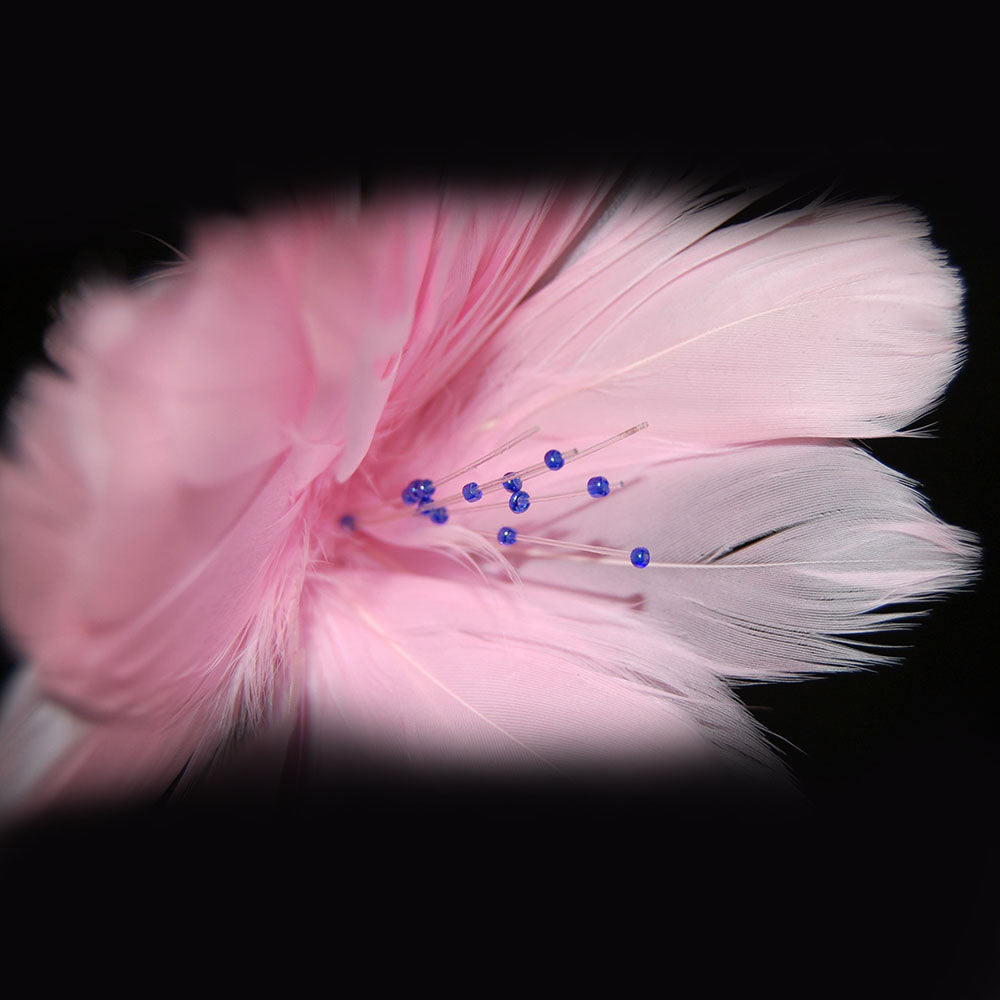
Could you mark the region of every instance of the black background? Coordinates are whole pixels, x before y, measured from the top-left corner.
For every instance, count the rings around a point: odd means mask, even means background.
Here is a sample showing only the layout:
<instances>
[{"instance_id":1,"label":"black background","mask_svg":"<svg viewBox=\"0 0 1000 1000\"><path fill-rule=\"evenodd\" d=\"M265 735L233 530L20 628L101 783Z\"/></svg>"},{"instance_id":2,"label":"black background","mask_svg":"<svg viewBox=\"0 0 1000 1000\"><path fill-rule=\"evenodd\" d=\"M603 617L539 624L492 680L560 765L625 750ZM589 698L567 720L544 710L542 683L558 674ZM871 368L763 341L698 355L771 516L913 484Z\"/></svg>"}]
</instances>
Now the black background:
<instances>
[{"instance_id":1,"label":"black background","mask_svg":"<svg viewBox=\"0 0 1000 1000\"><path fill-rule=\"evenodd\" d=\"M264 872L308 856L355 878L358 868L404 883L422 899L470 880L501 896L508 880L550 901L608 902L593 915L602 928L651 910L661 917L682 900L687 935L715 935L730 958L735 941L754 940L756 952L735 959L758 986L780 981L791 951L808 956L819 981L934 985L927 995L988 997L996 966L998 866L996 848L997 678L990 640L996 614L994 452L998 250L996 156L985 138L979 88L955 78L916 90L894 78L829 92L805 89L780 75L690 97L701 85L690 73L639 81L606 89L601 79L502 93L467 113L468 89L476 90L474 61L378 98L367 76L294 76L279 89L253 76L222 78L201 94L183 86L185 60L175 57L167 73L136 63L101 74L88 67L50 93L37 81L8 97L0 252L3 390L9 393L24 365L40 356L40 338L58 294L95 269L131 277L172 256L154 237L183 248L186 224L208 213L249 209L260 200L360 178L450 174L545 176L613 161L662 172L682 166L744 178L785 176L790 196L821 193L891 196L921 208L967 285L968 361L936 416L936 440L873 443L875 454L920 482L940 517L980 534L986 554L977 587L942 604L906 638L913 645L902 666L806 684L746 689L742 694L762 723L791 743L786 758L803 792L803 802L784 806L732 792L588 789L557 795L451 785L416 789L370 780L277 811L235 806L79 818L4 851L6 871L67 873L66 859L105 853L148 857L195 853L217 870L237 847L256 851ZM676 937L660 945L674 955Z\"/></svg>"}]
</instances>

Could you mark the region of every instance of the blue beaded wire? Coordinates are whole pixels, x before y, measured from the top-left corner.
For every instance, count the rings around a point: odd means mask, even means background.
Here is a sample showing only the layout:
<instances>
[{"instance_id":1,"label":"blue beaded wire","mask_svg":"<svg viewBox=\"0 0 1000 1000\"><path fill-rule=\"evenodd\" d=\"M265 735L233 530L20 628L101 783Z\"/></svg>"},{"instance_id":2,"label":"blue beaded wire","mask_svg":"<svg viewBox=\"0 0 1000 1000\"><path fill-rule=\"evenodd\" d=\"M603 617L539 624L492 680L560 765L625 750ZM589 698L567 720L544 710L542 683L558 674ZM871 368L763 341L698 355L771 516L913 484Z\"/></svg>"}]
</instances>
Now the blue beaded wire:
<instances>
[{"instance_id":1,"label":"blue beaded wire","mask_svg":"<svg viewBox=\"0 0 1000 1000\"><path fill-rule=\"evenodd\" d=\"M631 564L639 568L644 568L650 563L650 554L648 549L644 547L636 547L631 550L630 557Z\"/></svg>"},{"instance_id":2,"label":"blue beaded wire","mask_svg":"<svg viewBox=\"0 0 1000 1000\"><path fill-rule=\"evenodd\" d=\"M433 523L444 524L450 518L445 506L432 507L435 485L430 479L414 479L401 492L402 501L408 505L419 505L421 514L427 515ZM500 480L504 489L511 494L507 505L514 514L521 514L531 506L530 495L522 489L522 476L508 471ZM544 468L555 470L562 469L568 460L558 449L551 449L544 454L542 465L529 467L524 473L531 477ZM643 429L648 426L645 422L579 453L575 448L569 455L570 459L582 457ZM587 481L587 492L593 498L606 496L612 491L607 477L597 475ZM637 568L644 568L650 565L650 551L642 546L637 546L628 553L631 564ZM461 488L461 498L470 503L480 500L485 492L476 481L470 481ZM518 532L510 526L502 526L497 533L498 543L508 546L516 544ZM584 545L580 545L580 550L603 555L610 555L624 551ZM350 531L356 530L354 515L344 515L340 520L341 527ZM536 542L573 548L572 544L550 539L530 538ZM446 481L474 468L475 464L446 477ZM492 457L509 446L505 446L486 457ZM488 486L491 490L498 481L494 480ZM559 499L559 497L544 497L541 499Z\"/></svg>"},{"instance_id":3,"label":"blue beaded wire","mask_svg":"<svg viewBox=\"0 0 1000 1000\"><path fill-rule=\"evenodd\" d=\"M462 494L465 500L470 503L475 502L482 498L483 492L476 482L469 482L462 487Z\"/></svg>"},{"instance_id":4,"label":"blue beaded wire","mask_svg":"<svg viewBox=\"0 0 1000 1000\"><path fill-rule=\"evenodd\" d=\"M449 516L445 507L438 507L436 508L431 508L421 511L422 514L429 516L430 520L435 523L440 524L447 522Z\"/></svg>"},{"instance_id":5,"label":"blue beaded wire","mask_svg":"<svg viewBox=\"0 0 1000 1000\"><path fill-rule=\"evenodd\" d=\"M530 505L530 496L527 492L519 490L511 495L509 502L509 506L512 512L517 513L522 513L527 510Z\"/></svg>"},{"instance_id":6,"label":"blue beaded wire","mask_svg":"<svg viewBox=\"0 0 1000 1000\"><path fill-rule=\"evenodd\" d=\"M432 481L428 479L415 479L408 484L401 493L401 497L404 503L411 505L416 504L425 505L431 502L431 499L435 491L435 487Z\"/></svg>"}]
</instances>

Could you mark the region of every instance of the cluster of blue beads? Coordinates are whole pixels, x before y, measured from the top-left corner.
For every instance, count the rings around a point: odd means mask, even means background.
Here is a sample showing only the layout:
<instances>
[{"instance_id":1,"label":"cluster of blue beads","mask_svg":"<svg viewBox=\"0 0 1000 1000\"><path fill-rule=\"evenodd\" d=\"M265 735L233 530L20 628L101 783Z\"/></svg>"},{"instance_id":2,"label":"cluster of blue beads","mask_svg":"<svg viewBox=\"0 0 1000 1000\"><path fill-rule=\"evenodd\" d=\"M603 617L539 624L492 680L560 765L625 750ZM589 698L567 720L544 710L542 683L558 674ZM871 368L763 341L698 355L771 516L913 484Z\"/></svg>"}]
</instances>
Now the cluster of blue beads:
<instances>
[{"instance_id":1,"label":"cluster of blue beads","mask_svg":"<svg viewBox=\"0 0 1000 1000\"><path fill-rule=\"evenodd\" d=\"M424 480L415 479L402 491L401 496L403 502L409 505L414 505L418 504L423 505L430 503L435 491L435 486L431 480L423 479Z\"/></svg>"},{"instance_id":2,"label":"cluster of blue beads","mask_svg":"<svg viewBox=\"0 0 1000 1000\"><path fill-rule=\"evenodd\" d=\"M419 505L426 508L420 512L428 516L432 522L443 525L449 518L445 507L429 508L436 487L432 481L415 479L402 492L402 501L409 505ZM513 473L506 473L502 486L511 494L508 505L513 513L522 513L530 507L530 495L521 489L522 479ZM604 476L596 476L588 479L587 490L591 497L607 496L610 491L610 483ZM650 553L646 547L636 547L630 551L630 562L634 567L643 568L649 565ZM544 463L551 470L561 469L565 463L563 455L556 448L544 453ZM477 482L468 482L462 488L462 495L467 502L476 502L482 498L483 492ZM498 530L497 538L501 545L514 545L517 539L517 530L505 525ZM354 519L348 515L340 523L349 530L354 529Z\"/></svg>"}]
</instances>

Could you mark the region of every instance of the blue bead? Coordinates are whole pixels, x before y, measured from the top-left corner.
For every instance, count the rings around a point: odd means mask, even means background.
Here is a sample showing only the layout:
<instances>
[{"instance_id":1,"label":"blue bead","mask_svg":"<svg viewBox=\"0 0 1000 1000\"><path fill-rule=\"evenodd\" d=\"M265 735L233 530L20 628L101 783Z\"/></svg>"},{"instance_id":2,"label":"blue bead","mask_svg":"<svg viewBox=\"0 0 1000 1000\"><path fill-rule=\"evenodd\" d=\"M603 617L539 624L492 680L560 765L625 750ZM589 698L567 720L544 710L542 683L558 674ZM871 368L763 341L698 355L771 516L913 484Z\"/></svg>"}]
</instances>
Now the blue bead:
<instances>
[{"instance_id":1,"label":"blue bead","mask_svg":"<svg viewBox=\"0 0 1000 1000\"><path fill-rule=\"evenodd\" d=\"M527 492L519 491L511 495L509 502L509 506L512 512L517 513L521 513L528 509L530 505L530 496Z\"/></svg>"},{"instance_id":2,"label":"blue bead","mask_svg":"<svg viewBox=\"0 0 1000 1000\"><path fill-rule=\"evenodd\" d=\"M563 467L565 461L560 451L553 449L545 453L544 457L544 461L548 468L553 470L557 470Z\"/></svg>"},{"instance_id":3,"label":"blue bead","mask_svg":"<svg viewBox=\"0 0 1000 1000\"><path fill-rule=\"evenodd\" d=\"M648 549L644 547L637 547L632 549L630 556L631 563L638 568L644 568L650 563L650 554Z\"/></svg>"},{"instance_id":4,"label":"blue bead","mask_svg":"<svg viewBox=\"0 0 1000 1000\"><path fill-rule=\"evenodd\" d=\"M429 517L434 523L442 524L448 520L448 514L445 507L440 507L432 508L428 507L420 512L420 513Z\"/></svg>"},{"instance_id":5,"label":"blue bead","mask_svg":"<svg viewBox=\"0 0 1000 1000\"><path fill-rule=\"evenodd\" d=\"M519 491L522 485L522 479L511 473L507 473L503 482L503 488L512 493Z\"/></svg>"},{"instance_id":6,"label":"blue bead","mask_svg":"<svg viewBox=\"0 0 1000 1000\"><path fill-rule=\"evenodd\" d=\"M432 481L427 479L421 480L414 480L409 483L407 487L402 491L401 496L403 502L409 505L418 504L422 505L429 502L435 491L435 487Z\"/></svg>"},{"instance_id":7,"label":"blue bead","mask_svg":"<svg viewBox=\"0 0 1000 1000\"><path fill-rule=\"evenodd\" d=\"M608 480L602 476L596 476L589 479L587 485L588 493L593 497L605 496L609 494L610 488Z\"/></svg>"},{"instance_id":8,"label":"blue bead","mask_svg":"<svg viewBox=\"0 0 1000 1000\"><path fill-rule=\"evenodd\" d=\"M465 500L471 503L480 500L483 495L482 491L475 482L471 482L464 485L462 489L462 493Z\"/></svg>"},{"instance_id":9,"label":"blue bead","mask_svg":"<svg viewBox=\"0 0 1000 1000\"><path fill-rule=\"evenodd\" d=\"M342 517L339 522L341 528L348 531L354 531L356 526L356 521L354 515L347 514Z\"/></svg>"},{"instance_id":10,"label":"blue bead","mask_svg":"<svg viewBox=\"0 0 1000 1000\"><path fill-rule=\"evenodd\" d=\"M497 538L501 545L513 545L516 541L517 534L516 530L510 527L503 527L498 531Z\"/></svg>"}]
</instances>

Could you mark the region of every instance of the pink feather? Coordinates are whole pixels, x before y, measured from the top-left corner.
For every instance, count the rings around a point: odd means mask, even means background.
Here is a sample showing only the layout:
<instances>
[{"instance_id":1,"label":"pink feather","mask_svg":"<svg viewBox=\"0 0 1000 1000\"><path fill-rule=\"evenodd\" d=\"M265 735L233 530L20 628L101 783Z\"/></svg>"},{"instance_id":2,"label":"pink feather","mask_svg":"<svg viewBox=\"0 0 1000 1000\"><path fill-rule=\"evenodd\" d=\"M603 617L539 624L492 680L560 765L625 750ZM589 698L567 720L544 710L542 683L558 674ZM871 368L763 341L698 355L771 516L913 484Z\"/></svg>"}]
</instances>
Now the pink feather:
<instances>
[{"instance_id":1,"label":"pink feather","mask_svg":"<svg viewBox=\"0 0 1000 1000\"><path fill-rule=\"evenodd\" d=\"M877 658L852 640L899 619L879 608L938 596L968 582L976 552L971 537L934 519L910 484L844 439L902 432L936 403L960 363L961 287L912 211L887 204L820 205L719 228L751 198L707 199L692 185L619 194L604 180L589 187L396 195L370 207L333 203L204 227L187 262L141 288L97 287L77 298L51 335L51 355L69 376L30 375L14 417L20 454L0 470L0 613L28 665L8 695L0 736L0 785L9 817L20 818L62 802L159 795L181 771L195 778L259 741L280 762L290 735L308 733L316 765L360 747L397 766L559 774L587 766L769 770L777 760L728 686L868 664ZM537 462L546 448L583 448L645 420L649 428L530 486L535 502L523 516L457 501L445 525L407 511L398 496L410 479L448 475L536 424L541 432L469 474L482 482ZM518 529L576 549L526 542L502 551L494 534L516 516ZM579 546L627 551L642 544L653 554L646 570ZM582 488L598 472L623 485L596 502ZM439 488L438 500L462 486L462 478ZM542 502L573 487L578 496Z\"/></svg>"}]
</instances>

